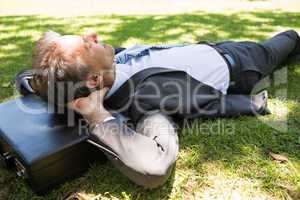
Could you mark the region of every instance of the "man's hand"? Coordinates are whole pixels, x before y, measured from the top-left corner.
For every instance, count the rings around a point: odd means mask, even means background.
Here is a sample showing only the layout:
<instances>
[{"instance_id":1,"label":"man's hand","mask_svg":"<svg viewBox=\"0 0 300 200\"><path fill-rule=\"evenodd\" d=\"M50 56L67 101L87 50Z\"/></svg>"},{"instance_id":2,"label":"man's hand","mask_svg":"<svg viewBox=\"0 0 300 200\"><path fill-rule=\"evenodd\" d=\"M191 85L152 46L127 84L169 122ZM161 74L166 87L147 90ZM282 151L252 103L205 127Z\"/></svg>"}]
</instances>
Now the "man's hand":
<instances>
[{"instance_id":1,"label":"man's hand","mask_svg":"<svg viewBox=\"0 0 300 200\"><path fill-rule=\"evenodd\" d=\"M103 89L96 91L92 93L87 97L79 98L72 101L67 104L68 108L72 109L77 112L81 114L90 124L93 123L99 123L103 122L104 118L111 117L111 114L104 108L103 103L104 98L108 90L108 88L103 88Z\"/></svg>"}]
</instances>

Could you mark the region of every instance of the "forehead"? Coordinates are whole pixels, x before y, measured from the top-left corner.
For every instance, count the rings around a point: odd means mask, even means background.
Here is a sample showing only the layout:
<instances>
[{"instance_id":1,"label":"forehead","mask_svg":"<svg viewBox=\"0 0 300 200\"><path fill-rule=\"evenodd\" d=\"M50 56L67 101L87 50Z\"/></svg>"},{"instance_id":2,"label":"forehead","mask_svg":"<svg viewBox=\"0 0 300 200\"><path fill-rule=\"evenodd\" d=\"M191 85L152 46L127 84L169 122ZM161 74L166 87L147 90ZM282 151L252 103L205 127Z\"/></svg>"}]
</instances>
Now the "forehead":
<instances>
[{"instance_id":1,"label":"forehead","mask_svg":"<svg viewBox=\"0 0 300 200\"><path fill-rule=\"evenodd\" d=\"M82 48L84 44L83 38L81 36L73 35L65 35L58 38L57 42L62 49L69 52L75 50L79 48Z\"/></svg>"}]
</instances>

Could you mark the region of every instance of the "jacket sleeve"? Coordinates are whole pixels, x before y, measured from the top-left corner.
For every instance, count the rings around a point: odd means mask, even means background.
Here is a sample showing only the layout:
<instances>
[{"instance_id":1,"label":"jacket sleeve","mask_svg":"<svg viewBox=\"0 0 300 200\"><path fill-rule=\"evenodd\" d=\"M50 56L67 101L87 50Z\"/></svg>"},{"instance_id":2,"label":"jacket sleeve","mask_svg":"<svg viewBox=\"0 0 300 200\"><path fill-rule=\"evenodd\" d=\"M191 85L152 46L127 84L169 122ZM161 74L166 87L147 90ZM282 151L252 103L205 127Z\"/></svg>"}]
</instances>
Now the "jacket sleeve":
<instances>
[{"instance_id":1,"label":"jacket sleeve","mask_svg":"<svg viewBox=\"0 0 300 200\"><path fill-rule=\"evenodd\" d=\"M135 130L126 125L117 119L113 119L96 125L91 125L90 132L90 142L100 146L99 147L118 169L126 176L137 184L152 188L163 184L168 178L176 160L179 148L178 145L178 137L171 120L166 116L160 113L154 113L143 117L138 123Z\"/></svg>"},{"instance_id":2,"label":"jacket sleeve","mask_svg":"<svg viewBox=\"0 0 300 200\"><path fill-rule=\"evenodd\" d=\"M233 117L243 115L265 115L270 113L269 109L267 107L268 94L266 90L254 95L220 95L220 98L210 102L205 106L205 110L211 111L209 112L208 112L207 116L218 117Z\"/></svg>"},{"instance_id":3,"label":"jacket sleeve","mask_svg":"<svg viewBox=\"0 0 300 200\"><path fill-rule=\"evenodd\" d=\"M267 102L268 96L266 91L257 94L249 95L224 94L206 85L195 80L187 80L185 75L182 73L170 73L168 74L156 75L147 79L137 87L132 98L130 104L128 114L134 122L138 121L141 116L150 111L159 110L164 113L180 119L180 118L191 119L197 118L230 117L234 117L242 115L264 115L270 113L267 107Z\"/></svg>"}]
</instances>

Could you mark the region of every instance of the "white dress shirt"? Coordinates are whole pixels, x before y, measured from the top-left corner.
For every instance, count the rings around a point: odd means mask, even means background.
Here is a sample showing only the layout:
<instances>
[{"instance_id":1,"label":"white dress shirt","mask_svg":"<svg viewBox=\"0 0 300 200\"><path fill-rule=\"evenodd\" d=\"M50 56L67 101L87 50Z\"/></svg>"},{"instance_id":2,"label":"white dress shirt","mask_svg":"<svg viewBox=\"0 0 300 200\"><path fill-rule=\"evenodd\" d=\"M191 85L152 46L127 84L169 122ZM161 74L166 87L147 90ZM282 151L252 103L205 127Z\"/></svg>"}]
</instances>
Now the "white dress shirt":
<instances>
[{"instance_id":1,"label":"white dress shirt","mask_svg":"<svg viewBox=\"0 0 300 200\"><path fill-rule=\"evenodd\" d=\"M167 48L169 49L158 49L150 50L149 55L145 55L140 57L133 58L128 61L124 64L116 64L116 75L114 83L107 95L107 97L111 96L115 91L131 77L135 74L143 70L153 67L160 67L164 68L184 71L188 74L195 79L220 91L225 95L229 86L230 78L229 69L224 59L215 49L208 45L202 44L192 44L186 46Z\"/></svg>"}]
</instances>

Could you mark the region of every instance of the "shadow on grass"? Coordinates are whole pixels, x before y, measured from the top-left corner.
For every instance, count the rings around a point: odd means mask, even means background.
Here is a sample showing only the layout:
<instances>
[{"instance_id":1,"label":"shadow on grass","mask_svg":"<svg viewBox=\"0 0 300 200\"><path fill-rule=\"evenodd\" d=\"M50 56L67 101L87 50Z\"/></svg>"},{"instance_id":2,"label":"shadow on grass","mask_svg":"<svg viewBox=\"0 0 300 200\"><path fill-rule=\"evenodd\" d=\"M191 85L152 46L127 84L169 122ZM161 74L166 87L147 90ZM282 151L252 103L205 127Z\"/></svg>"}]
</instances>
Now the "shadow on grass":
<instances>
[{"instance_id":1,"label":"shadow on grass","mask_svg":"<svg viewBox=\"0 0 300 200\"><path fill-rule=\"evenodd\" d=\"M44 32L51 29L62 34L82 34L86 28L92 28L99 32L105 42L117 46L126 46L135 42L152 43L171 43L194 42L201 40L212 41L235 40L264 40L272 33L282 29L299 28L300 14L281 12L257 12L234 14L215 14L196 12L192 14L140 16L104 16L61 18L55 18L39 16L10 16L0 17L0 88L0 102L12 97L13 86L9 83L16 73L22 69L31 67L31 54L34 43ZM284 133L275 130L255 118L243 117L236 119L222 119L192 122L197 125L205 124L208 129L212 127L224 126L219 134L213 129L206 131L205 129L199 130L196 126L189 129L183 129L180 138L181 151L187 152L189 158L182 158L180 162L184 164L184 169L196 169L204 178L206 171L200 170L202 164L220 160L226 169L234 171L242 176L260 179L267 190L275 190L277 181L282 178L290 184L299 182L299 178L295 176L284 178L282 174L275 172L276 165L264 154L263 149L268 148L284 153L293 161L300 163L299 137L298 133L300 125L299 102L297 102L295 107L290 111L288 123L290 130ZM100 194L107 197L125 198L140 199L169 199L172 192L176 171L172 175L167 184L160 188L151 190L145 190L133 184L120 174L111 164L93 166L83 177L67 183L45 196L48 200L61 198L67 194L78 191ZM14 187L9 186L9 197L15 199L31 199L35 196L23 181L13 180ZM300 98L300 88L298 82L300 78L300 73L296 72L297 66L292 66L289 70L288 96L292 101ZM180 195L185 182L173 191L172 197ZM266 169L263 173L260 168Z\"/></svg>"}]
</instances>

